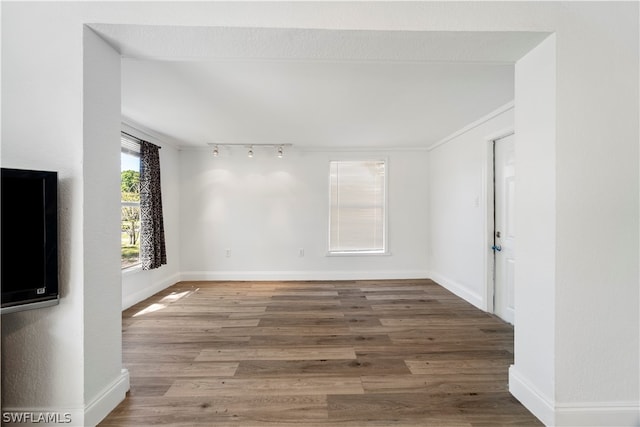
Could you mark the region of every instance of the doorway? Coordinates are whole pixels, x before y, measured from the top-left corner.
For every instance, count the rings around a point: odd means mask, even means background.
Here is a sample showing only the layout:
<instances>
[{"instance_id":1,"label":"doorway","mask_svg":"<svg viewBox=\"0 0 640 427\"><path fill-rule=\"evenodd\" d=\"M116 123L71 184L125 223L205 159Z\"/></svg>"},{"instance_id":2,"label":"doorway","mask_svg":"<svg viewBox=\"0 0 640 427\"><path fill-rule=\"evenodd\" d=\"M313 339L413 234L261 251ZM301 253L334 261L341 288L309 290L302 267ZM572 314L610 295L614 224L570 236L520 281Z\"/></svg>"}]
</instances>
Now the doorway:
<instances>
[{"instance_id":1,"label":"doorway","mask_svg":"<svg viewBox=\"0 0 640 427\"><path fill-rule=\"evenodd\" d=\"M514 325L515 315L514 293L516 244L515 219L515 136L513 132L492 140L493 166L493 232L491 249L493 253L493 311L497 316Z\"/></svg>"}]
</instances>

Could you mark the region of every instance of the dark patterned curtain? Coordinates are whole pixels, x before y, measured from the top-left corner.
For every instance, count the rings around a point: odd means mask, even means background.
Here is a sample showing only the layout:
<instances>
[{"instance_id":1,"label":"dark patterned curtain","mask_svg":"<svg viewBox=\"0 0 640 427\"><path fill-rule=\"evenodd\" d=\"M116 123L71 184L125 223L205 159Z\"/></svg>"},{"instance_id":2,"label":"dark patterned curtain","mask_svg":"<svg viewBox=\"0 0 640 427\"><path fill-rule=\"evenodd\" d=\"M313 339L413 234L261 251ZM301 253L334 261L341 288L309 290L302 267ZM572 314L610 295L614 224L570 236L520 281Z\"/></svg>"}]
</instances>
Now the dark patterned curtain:
<instances>
[{"instance_id":1,"label":"dark patterned curtain","mask_svg":"<svg viewBox=\"0 0 640 427\"><path fill-rule=\"evenodd\" d=\"M160 170L159 147L146 141L140 141L140 209L141 221L140 244L140 259L143 270L155 269L167 263L166 256L162 206Z\"/></svg>"}]
</instances>

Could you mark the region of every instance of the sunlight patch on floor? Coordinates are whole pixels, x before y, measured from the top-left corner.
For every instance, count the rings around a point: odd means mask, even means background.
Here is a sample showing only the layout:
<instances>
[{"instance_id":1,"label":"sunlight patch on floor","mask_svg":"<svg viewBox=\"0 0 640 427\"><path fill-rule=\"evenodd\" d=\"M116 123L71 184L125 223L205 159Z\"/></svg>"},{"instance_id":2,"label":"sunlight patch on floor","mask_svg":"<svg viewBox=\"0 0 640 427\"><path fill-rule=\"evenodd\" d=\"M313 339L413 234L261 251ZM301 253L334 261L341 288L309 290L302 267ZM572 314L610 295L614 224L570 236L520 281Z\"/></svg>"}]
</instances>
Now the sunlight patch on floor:
<instances>
[{"instance_id":1,"label":"sunlight patch on floor","mask_svg":"<svg viewBox=\"0 0 640 427\"><path fill-rule=\"evenodd\" d=\"M195 291L174 292L164 297L157 303L153 303L133 315L133 317L137 317L164 309L170 304L175 302L189 295L190 294L198 291L198 289L194 290Z\"/></svg>"}]
</instances>

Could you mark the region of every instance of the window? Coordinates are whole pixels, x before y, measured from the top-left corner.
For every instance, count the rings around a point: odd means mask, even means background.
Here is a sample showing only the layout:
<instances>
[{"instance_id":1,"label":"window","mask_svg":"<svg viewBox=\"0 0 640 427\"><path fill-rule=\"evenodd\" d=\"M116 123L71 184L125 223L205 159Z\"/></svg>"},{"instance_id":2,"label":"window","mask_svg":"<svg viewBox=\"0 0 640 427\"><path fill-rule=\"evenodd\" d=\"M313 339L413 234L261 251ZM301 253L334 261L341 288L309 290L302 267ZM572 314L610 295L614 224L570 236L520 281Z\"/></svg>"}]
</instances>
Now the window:
<instances>
[{"instance_id":1,"label":"window","mask_svg":"<svg viewBox=\"0 0 640 427\"><path fill-rule=\"evenodd\" d=\"M374 161L330 161L330 211L329 254L381 254L386 253L386 196L385 161L378 160Z\"/></svg>"},{"instance_id":2,"label":"window","mask_svg":"<svg viewBox=\"0 0 640 427\"><path fill-rule=\"evenodd\" d=\"M121 266L123 269L137 265L141 262L139 256L140 250L140 146L138 141L128 135L122 134L121 139Z\"/></svg>"}]
</instances>

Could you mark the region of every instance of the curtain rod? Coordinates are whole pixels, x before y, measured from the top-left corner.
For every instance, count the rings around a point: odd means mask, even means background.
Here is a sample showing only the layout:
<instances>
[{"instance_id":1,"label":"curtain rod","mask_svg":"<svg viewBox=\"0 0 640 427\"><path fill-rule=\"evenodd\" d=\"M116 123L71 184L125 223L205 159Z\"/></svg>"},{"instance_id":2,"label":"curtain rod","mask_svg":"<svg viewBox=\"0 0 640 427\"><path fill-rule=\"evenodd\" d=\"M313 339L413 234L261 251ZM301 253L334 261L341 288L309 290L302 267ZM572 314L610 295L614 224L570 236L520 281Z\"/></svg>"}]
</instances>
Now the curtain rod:
<instances>
[{"instance_id":1,"label":"curtain rod","mask_svg":"<svg viewBox=\"0 0 640 427\"><path fill-rule=\"evenodd\" d=\"M121 131L121 133L135 139L139 141L142 141L150 143L151 142L142 139L136 136L135 136L123 131ZM162 149L162 147L158 145L151 143L152 144L159 148L157 149Z\"/></svg>"}]
</instances>

